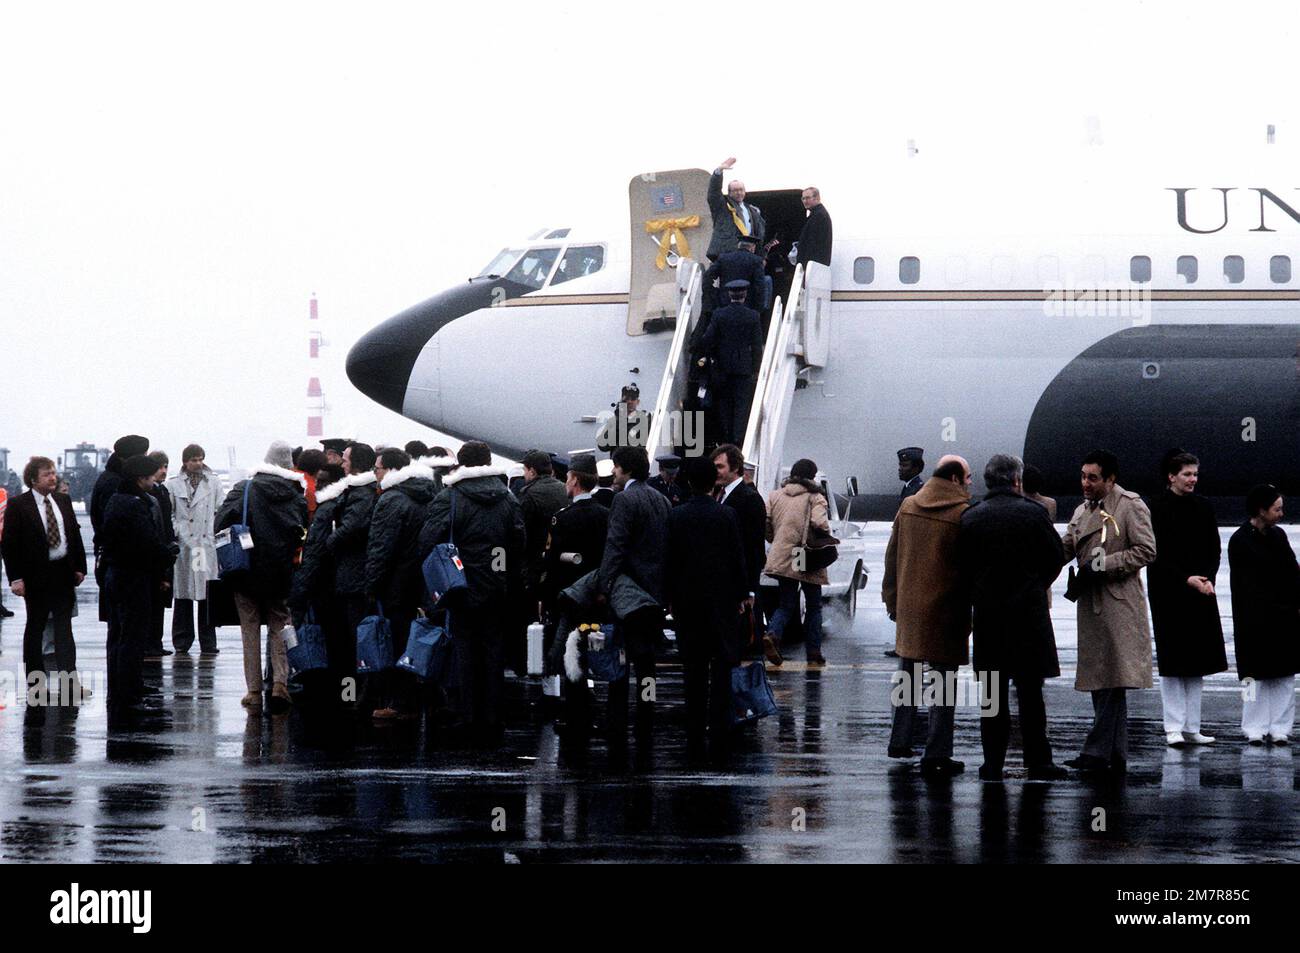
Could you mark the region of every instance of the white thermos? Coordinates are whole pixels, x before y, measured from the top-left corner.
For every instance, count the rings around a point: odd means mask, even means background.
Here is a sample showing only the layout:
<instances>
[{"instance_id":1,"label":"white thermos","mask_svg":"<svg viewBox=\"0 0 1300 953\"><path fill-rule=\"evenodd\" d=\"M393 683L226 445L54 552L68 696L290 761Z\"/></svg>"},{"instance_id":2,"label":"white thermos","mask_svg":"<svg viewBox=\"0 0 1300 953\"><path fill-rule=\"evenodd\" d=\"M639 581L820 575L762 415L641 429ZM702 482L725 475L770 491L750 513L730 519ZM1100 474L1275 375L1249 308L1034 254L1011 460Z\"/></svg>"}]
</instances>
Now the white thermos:
<instances>
[{"instance_id":1,"label":"white thermos","mask_svg":"<svg viewBox=\"0 0 1300 953\"><path fill-rule=\"evenodd\" d=\"M528 625L527 634L527 675L532 676L538 676L542 674L544 669L543 626L540 622Z\"/></svg>"}]
</instances>

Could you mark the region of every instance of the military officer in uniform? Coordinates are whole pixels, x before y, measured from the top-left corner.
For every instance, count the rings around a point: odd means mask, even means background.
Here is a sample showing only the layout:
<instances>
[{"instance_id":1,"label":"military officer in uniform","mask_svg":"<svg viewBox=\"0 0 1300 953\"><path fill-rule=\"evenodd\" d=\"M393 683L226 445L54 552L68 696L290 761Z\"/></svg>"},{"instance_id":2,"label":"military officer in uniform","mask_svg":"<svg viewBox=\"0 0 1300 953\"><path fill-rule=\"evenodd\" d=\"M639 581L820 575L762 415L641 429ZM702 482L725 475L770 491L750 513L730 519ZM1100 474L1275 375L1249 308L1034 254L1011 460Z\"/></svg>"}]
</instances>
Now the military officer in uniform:
<instances>
[{"instance_id":1,"label":"military officer in uniform","mask_svg":"<svg viewBox=\"0 0 1300 953\"><path fill-rule=\"evenodd\" d=\"M737 247L724 253L707 269L703 278L703 287L711 289L715 280L719 281L719 289L715 296L719 306L724 306L729 303L727 288L733 280L744 280L749 283L748 295L744 303L758 311L764 307L764 293L766 282L763 259L755 253L756 244L753 236L742 236L738 239Z\"/></svg>"},{"instance_id":2,"label":"military officer in uniform","mask_svg":"<svg viewBox=\"0 0 1300 953\"><path fill-rule=\"evenodd\" d=\"M921 477L924 468L923 449L918 447L910 447L897 450L898 464L898 477L904 484L900 494L900 502L918 492L924 483Z\"/></svg>"},{"instance_id":3,"label":"military officer in uniform","mask_svg":"<svg viewBox=\"0 0 1300 953\"><path fill-rule=\"evenodd\" d=\"M731 303L715 312L701 343L702 352L712 362L714 403L717 410L719 443L740 443L743 439L748 420L757 375L762 363L763 345L760 316L757 311L743 304L750 284L741 278L727 283L726 287Z\"/></svg>"},{"instance_id":4,"label":"military officer in uniform","mask_svg":"<svg viewBox=\"0 0 1300 953\"><path fill-rule=\"evenodd\" d=\"M659 465L659 473L647 481L649 485L658 490L665 495L673 506L679 505L686 497L686 492L678 481L678 477L681 465L681 458L674 454L666 454L656 457L656 461Z\"/></svg>"},{"instance_id":5,"label":"military officer in uniform","mask_svg":"<svg viewBox=\"0 0 1300 953\"><path fill-rule=\"evenodd\" d=\"M925 482L920 478L924 468L923 449L918 447L907 447L897 451L898 463L898 477L904 484L900 494L900 502L918 492ZM884 651L885 657L898 658L896 650L892 647Z\"/></svg>"},{"instance_id":6,"label":"military officer in uniform","mask_svg":"<svg viewBox=\"0 0 1300 953\"><path fill-rule=\"evenodd\" d=\"M649 414L639 409L640 394L638 385L631 383L622 388L619 402L614 405L614 414L603 426L597 437L597 447L611 454L621 447L644 447L648 434L650 421Z\"/></svg>"}]
</instances>

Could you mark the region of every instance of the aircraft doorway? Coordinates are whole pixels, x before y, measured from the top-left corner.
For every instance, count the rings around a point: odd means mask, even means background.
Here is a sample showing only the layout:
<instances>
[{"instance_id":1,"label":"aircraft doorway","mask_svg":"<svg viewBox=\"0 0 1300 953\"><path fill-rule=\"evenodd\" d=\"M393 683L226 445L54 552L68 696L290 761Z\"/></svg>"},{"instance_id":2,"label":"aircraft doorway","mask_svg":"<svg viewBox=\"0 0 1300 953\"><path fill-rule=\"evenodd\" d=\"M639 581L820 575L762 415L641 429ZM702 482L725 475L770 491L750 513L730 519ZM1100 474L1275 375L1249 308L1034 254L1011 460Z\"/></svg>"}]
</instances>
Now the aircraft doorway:
<instances>
[{"instance_id":1,"label":"aircraft doorway","mask_svg":"<svg viewBox=\"0 0 1300 953\"><path fill-rule=\"evenodd\" d=\"M783 301L787 301L795 267L789 263L788 256L802 229L806 216L801 199L802 189L782 189L747 192L746 201L755 205L761 210L766 227L765 246L775 240L779 243L768 250L760 249L759 254L766 257L766 273L773 278L773 302L779 296Z\"/></svg>"}]
</instances>

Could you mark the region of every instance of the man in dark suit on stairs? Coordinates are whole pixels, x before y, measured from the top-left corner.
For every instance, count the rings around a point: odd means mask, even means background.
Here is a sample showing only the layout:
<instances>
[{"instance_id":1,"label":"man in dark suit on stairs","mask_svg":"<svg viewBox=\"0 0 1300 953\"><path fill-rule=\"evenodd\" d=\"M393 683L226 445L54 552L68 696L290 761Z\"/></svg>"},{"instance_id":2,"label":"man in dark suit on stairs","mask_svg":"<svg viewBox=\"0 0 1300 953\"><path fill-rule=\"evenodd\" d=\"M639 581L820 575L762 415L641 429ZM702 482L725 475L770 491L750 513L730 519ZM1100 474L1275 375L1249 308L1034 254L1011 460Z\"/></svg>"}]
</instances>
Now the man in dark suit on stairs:
<instances>
[{"instance_id":1,"label":"man in dark suit on stairs","mask_svg":"<svg viewBox=\"0 0 1300 953\"><path fill-rule=\"evenodd\" d=\"M717 414L720 443L736 443L743 440L748 421L756 381L762 362L764 346L759 313L743 304L750 283L741 279L728 282L726 289L732 303L715 312L701 342L702 353L712 360L712 387Z\"/></svg>"}]
</instances>

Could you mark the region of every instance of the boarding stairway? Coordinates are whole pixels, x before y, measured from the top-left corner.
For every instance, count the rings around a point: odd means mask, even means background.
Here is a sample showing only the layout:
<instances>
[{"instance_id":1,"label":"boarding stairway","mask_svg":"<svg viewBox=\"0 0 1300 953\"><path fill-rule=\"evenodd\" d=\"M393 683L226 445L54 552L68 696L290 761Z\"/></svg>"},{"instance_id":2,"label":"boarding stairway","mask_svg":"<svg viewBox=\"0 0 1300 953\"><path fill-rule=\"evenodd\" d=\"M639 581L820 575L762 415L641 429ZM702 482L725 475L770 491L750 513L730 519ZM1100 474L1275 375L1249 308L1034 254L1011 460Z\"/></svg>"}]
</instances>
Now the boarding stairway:
<instances>
[{"instance_id":1,"label":"boarding stairway","mask_svg":"<svg viewBox=\"0 0 1300 953\"><path fill-rule=\"evenodd\" d=\"M816 262L796 267L787 303L778 298L774 303L761 365L742 449L746 461L756 464L755 485L764 495L780 486L784 471L782 464L787 429L796 389L808 385L810 370L826 366L829 347L830 289L830 269Z\"/></svg>"},{"instance_id":2,"label":"boarding stairway","mask_svg":"<svg viewBox=\"0 0 1300 953\"><path fill-rule=\"evenodd\" d=\"M812 369L825 367L829 355L830 269L816 262L796 267L787 304L778 297L774 303L742 451L746 460L757 463L756 486L765 493L780 486L785 437L796 388L807 381ZM702 288L703 268L692 260L682 259L678 266L678 314L652 416L646 447L651 458L692 442L683 430L694 425L682 414L689 384L691 355L688 345L700 317L702 295L710 290Z\"/></svg>"},{"instance_id":3,"label":"boarding stairway","mask_svg":"<svg viewBox=\"0 0 1300 953\"><path fill-rule=\"evenodd\" d=\"M651 417L646 447L652 461L658 454L674 452L674 448L686 443L682 430L686 425L683 409L688 392L691 355L687 345L701 315L703 269L699 263L684 257L677 262L678 309L673 335Z\"/></svg>"}]
</instances>

